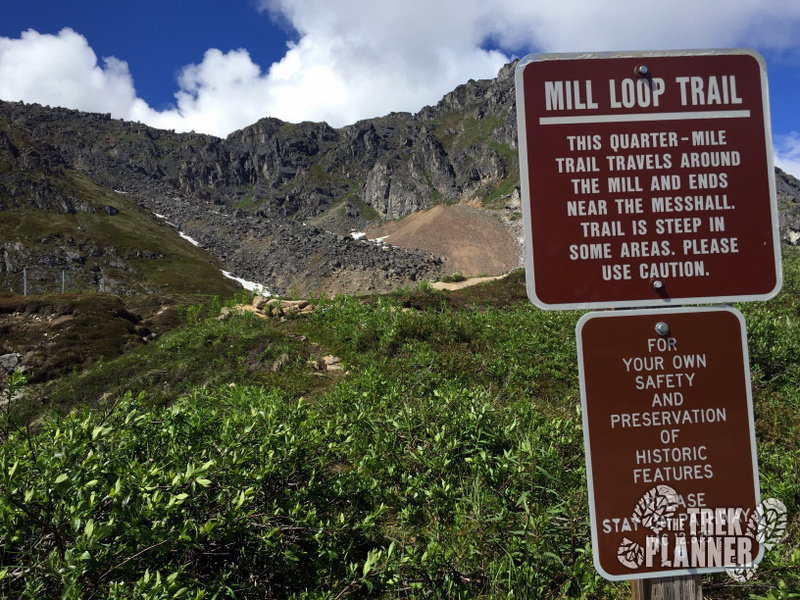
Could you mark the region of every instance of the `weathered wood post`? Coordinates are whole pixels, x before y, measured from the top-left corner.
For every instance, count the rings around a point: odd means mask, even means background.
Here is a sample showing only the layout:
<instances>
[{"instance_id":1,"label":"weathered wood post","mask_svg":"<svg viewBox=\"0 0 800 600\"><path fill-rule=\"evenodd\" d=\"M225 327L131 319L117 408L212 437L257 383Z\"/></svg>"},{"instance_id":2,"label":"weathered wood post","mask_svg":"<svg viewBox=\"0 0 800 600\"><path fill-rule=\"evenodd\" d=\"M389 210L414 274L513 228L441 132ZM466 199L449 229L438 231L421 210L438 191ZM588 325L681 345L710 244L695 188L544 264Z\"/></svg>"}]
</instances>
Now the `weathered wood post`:
<instances>
[{"instance_id":1,"label":"weathered wood post","mask_svg":"<svg viewBox=\"0 0 800 600\"><path fill-rule=\"evenodd\" d=\"M631 586L632 600L703 600L701 575L689 575L687 576L631 580Z\"/></svg>"}]
</instances>

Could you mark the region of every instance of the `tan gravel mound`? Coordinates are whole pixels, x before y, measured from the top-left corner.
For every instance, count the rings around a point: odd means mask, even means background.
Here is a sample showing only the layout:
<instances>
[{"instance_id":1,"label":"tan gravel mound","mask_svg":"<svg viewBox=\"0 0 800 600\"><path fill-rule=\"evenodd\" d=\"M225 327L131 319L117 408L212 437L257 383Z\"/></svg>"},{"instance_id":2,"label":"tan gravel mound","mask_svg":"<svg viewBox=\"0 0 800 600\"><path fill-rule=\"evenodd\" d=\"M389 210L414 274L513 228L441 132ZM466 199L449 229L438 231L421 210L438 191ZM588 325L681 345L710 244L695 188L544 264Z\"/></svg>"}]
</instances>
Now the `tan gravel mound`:
<instances>
[{"instance_id":1,"label":"tan gravel mound","mask_svg":"<svg viewBox=\"0 0 800 600\"><path fill-rule=\"evenodd\" d=\"M439 205L427 211L420 211L367 232L370 239L387 236L386 242L395 246L426 251L434 255L443 255L446 259L445 273L459 272L470 277L479 275L494 276L509 272L519 265L520 247L514 230L493 213L470 206L460 204L451 206Z\"/></svg>"}]
</instances>

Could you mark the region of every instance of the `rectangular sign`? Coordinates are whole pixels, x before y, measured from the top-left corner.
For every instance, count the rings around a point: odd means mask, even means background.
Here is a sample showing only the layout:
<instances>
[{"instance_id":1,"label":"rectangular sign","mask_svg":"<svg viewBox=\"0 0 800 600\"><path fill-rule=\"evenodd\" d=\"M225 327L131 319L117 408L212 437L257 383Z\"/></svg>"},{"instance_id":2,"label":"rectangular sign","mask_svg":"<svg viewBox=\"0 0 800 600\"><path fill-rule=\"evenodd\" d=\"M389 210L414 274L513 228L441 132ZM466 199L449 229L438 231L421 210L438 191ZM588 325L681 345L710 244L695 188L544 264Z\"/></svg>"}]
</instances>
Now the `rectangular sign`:
<instances>
[{"instance_id":1,"label":"rectangular sign","mask_svg":"<svg viewBox=\"0 0 800 600\"><path fill-rule=\"evenodd\" d=\"M617 580L685 575L756 565L764 552L758 536L760 499L749 369L744 318L733 308L684 308L588 313L577 324L580 383L594 560L596 568L606 579Z\"/></svg>"},{"instance_id":2,"label":"rectangular sign","mask_svg":"<svg viewBox=\"0 0 800 600\"><path fill-rule=\"evenodd\" d=\"M720 51L559 55L532 55L520 61L516 73L517 102L528 296L535 305L547 309L602 308L765 300L778 293L782 279L765 61L749 49Z\"/></svg>"}]
</instances>

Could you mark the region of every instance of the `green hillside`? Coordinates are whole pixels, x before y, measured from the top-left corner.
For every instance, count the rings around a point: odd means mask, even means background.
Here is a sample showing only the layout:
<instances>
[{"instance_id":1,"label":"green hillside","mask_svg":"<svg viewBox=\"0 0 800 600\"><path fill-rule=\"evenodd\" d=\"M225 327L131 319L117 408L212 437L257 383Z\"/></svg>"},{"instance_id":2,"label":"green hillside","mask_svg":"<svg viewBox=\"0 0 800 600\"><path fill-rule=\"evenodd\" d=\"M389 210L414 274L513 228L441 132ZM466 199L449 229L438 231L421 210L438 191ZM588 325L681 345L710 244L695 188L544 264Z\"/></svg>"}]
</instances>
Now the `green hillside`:
<instances>
[{"instance_id":1,"label":"green hillside","mask_svg":"<svg viewBox=\"0 0 800 600\"><path fill-rule=\"evenodd\" d=\"M19 375L8 378L5 395L22 394L2 409L0 468L0 596L13 598L630 598L629 584L603 581L592 566L575 341L576 312L543 312L525 299L523 272L517 270L508 278L447 294L424 286L366 300L348 296L312 299L313 313L261 318L247 311L220 319L221 301L177 309L182 321L155 341L49 382L26 385ZM763 498L779 498L789 510L787 538L768 553L752 580L740 584L720 573L703 578L706 598L789 598L800 591L799 475L800 431L800 252L786 247L784 291L772 302L741 305L748 327ZM341 359L342 371L320 368L329 354Z\"/></svg>"},{"instance_id":2,"label":"green hillside","mask_svg":"<svg viewBox=\"0 0 800 600\"><path fill-rule=\"evenodd\" d=\"M0 291L23 293L27 277L27 292L33 294L67 292L97 291L102 290L126 294L147 292L202 293L231 297L241 286L222 275L219 261L203 250L193 245L124 195L95 184L77 171L61 167L38 183L68 202L67 208L46 205L43 210L21 189L14 205L3 210L0 222L0 255L4 263L0 269Z\"/></svg>"}]
</instances>

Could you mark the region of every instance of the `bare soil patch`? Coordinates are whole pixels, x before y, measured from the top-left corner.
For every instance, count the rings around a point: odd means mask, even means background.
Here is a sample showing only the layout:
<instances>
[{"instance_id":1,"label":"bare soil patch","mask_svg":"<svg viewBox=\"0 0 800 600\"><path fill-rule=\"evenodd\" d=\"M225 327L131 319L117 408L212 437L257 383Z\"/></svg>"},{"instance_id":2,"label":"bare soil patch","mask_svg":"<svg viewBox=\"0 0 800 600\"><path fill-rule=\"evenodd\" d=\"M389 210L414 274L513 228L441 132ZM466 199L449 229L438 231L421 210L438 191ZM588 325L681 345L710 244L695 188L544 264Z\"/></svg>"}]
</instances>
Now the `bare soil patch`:
<instances>
[{"instance_id":1,"label":"bare soil patch","mask_svg":"<svg viewBox=\"0 0 800 600\"><path fill-rule=\"evenodd\" d=\"M520 265L520 246L516 229L502 220L498 214L463 204L450 206L440 205L426 211L418 211L402 219L368 231L367 235L371 239L386 237L386 242L398 247L422 250L446 259L445 272L450 273L460 272L466 276L495 276L508 272Z\"/></svg>"},{"instance_id":2,"label":"bare soil patch","mask_svg":"<svg viewBox=\"0 0 800 600\"><path fill-rule=\"evenodd\" d=\"M431 284L432 289L451 291L456 291L468 287L491 281L495 281L506 276L507 275L497 275L499 276L473 277L457 282L450 282L438 281Z\"/></svg>"}]
</instances>

